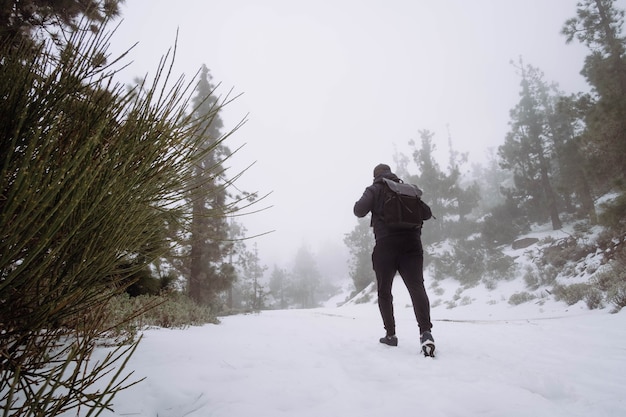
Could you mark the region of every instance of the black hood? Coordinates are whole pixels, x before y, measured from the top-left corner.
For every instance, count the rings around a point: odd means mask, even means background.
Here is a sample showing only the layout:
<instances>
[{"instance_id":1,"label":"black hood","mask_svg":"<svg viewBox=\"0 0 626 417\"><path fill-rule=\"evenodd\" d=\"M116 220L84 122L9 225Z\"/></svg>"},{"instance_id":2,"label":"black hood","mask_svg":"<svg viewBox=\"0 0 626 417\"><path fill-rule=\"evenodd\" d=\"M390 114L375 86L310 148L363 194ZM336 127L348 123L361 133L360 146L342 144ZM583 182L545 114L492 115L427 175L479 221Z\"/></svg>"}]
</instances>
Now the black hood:
<instances>
[{"instance_id":1,"label":"black hood","mask_svg":"<svg viewBox=\"0 0 626 417\"><path fill-rule=\"evenodd\" d=\"M374 184L378 182L382 183L383 182L383 178L386 178L391 180L395 182L400 182L400 178L396 176L397 175L391 172L385 172L381 174L374 178L373 182Z\"/></svg>"}]
</instances>

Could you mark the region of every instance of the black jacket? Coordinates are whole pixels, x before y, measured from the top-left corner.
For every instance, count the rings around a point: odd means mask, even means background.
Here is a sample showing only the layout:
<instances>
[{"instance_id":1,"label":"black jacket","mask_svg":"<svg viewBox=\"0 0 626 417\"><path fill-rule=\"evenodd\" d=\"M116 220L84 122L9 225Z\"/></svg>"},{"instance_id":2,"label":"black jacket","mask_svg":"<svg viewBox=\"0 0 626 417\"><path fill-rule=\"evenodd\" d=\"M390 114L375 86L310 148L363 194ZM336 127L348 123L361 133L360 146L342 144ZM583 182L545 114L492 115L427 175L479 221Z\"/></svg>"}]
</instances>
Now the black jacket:
<instances>
[{"instance_id":1,"label":"black jacket","mask_svg":"<svg viewBox=\"0 0 626 417\"><path fill-rule=\"evenodd\" d=\"M383 183L383 178L387 178L397 182L401 181L394 173L383 173L374 179L373 184L366 188L362 196L355 204L353 210L354 214L360 218L364 217L371 212L371 227L373 227L375 237L377 241L385 237L396 235L419 236L421 233L421 229L390 229L385 223L382 218L383 192L385 186Z\"/></svg>"}]
</instances>

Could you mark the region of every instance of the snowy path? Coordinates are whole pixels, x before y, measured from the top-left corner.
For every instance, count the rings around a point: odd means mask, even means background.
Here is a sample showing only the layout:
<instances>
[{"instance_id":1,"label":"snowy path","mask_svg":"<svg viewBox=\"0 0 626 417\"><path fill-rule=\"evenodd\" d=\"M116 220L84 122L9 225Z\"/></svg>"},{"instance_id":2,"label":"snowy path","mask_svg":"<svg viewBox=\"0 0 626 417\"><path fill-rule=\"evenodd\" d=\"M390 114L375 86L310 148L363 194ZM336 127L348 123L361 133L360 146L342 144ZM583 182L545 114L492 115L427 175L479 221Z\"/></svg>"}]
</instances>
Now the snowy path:
<instances>
[{"instance_id":1,"label":"snowy path","mask_svg":"<svg viewBox=\"0 0 626 417\"><path fill-rule=\"evenodd\" d=\"M568 313L559 318L541 317L535 319L448 321L446 317L471 316L461 310L434 309L435 332L439 355L435 360L419 355L417 330L407 308L397 308L399 347L391 348L377 342L382 333L378 313L374 304L332 309L269 311L260 314L224 318L221 325L210 325L182 330L148 330L129 366L137 377L148 377L144 382L119 394L114 401L115 413L103 414L110 416L191 417L226 416L230 417L265 416L357 417L400 415L445 416L564 416L626 416L626 312L612 314L597 312Z\"/></svg>"}]
</instances>

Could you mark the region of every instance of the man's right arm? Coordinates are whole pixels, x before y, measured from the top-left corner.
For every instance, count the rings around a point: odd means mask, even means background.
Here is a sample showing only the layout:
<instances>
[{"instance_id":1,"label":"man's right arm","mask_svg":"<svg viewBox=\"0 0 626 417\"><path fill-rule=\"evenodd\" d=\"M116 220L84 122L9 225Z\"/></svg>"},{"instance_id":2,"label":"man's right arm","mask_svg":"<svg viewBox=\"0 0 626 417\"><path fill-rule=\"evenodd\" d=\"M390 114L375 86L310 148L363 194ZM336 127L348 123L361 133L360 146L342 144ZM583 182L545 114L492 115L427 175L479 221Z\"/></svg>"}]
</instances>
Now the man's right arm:
<instances>
[{"instance_id":1,"label":"man's right arm","mask_svg":"<svg viewBox=\"0 0 626 417\"><path fill-rule=\"evenodd\" d=\"M360 218L366 216L370 211L371 213L374 203L374 191L372 186L366 188L361 198L356 202L354 206L353 211L356 216Z\"/></svg>"}]
</instances>

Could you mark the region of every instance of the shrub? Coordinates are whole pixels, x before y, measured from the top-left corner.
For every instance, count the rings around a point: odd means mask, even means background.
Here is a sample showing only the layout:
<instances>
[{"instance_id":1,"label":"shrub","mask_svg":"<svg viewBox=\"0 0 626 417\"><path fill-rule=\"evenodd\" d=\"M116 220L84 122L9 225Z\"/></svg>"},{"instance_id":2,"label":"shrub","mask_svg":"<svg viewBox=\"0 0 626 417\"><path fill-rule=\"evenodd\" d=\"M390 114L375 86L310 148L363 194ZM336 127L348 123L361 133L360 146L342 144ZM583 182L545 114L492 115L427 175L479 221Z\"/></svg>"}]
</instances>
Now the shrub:
<instances>
[{"instance_id":1,"label":"shrub","mask_svg":"<svg viewBox=\"0 0 626 417\"><path fill-rule=\"evenodd\" d=\"M589 309L598 309L604 307L604 296L602 292L598 289L593 287L589 289L584 298L586 304Z\"/></svg>"},{"instance_id":2,"label":"shrub","mask_svg":"<svg viewBox=\"0 0 626 417\"><path fill-rule=\"evenodd\" d=\"M626 305L626 249L621 248L614 253L614 259L599 272L596 273L591 281L592 285L599 290L605 292L607 301L612 302L617 312Z\"/></svg>"},{"instance_id":3,"label":"shrub","mask_svg":"<svg viewBox=\"0 0 626 417\"><path fill-rule=\"evenodd\" d=\"M541 261L542 265L549 265L561 270L568 262L576 262L584 258L589 254L595 252L596 247L591 245L583 245L579 244L578 239L572 236L554 241L543 250Z\"/></svg>"},{"instance_id":4,"label":"shrub","mask_svg":"<svg viewBox=\"0 0 626 417\"><path fill-rule=\"evenodd\" d=\"M460 304L461 306L465 306L469 305L474 301L471 297L467 296L464 296L464 297L460 299Z\"/></svg>"},{"instance_id":5,"label":"shrub","mask_svg":"<svg viewBox=\"0 0 626 417\"><path fill-rule=\"evenodd\" d=\"M626 193L622 193L615 199L602 205L603 212L599 216L599 222L609 229L616 230L624 230L626 227L626 217L624 213L626 213Z\"/></svg>"},{"instance_id":6,"label":"shrub","mask_svg":"<svg viewBox=\"0 0 626 417\"><path fill-rule=\"evenodd\" d=\"M622 308L626 306L626 282L619 282L608 291L607 296L608 300L615 306L615 311L619 311Z\"/></svg>"},{"instance_id":7,"label":"shrub","mask_svg":"<svg viewBox=\"0 0 626 417\"><path fill-rule=\"evenodd\" d=\"M514 278L516 269L516 265L513 258L504 254L498 250L486 249L485 254L485 268L489 276L496 280L509 280Z\"/></svg>"},{"instance_id":8,"label":"shrub","mask_svg":"<svg viewBox=\"0 0 626 417\"><path fill-rule=\"evenodd\" d=\"M579 284L563 285L558 285L554 286L553 291L554 296L557 301L564 301L569 305L573 305L582 300L586 297L593 287L591 285L584 283L577 283Z\"/></svg>"},{"instance_id":9,"label":"shrub","mask_svg":"<svg viewBox=\"0 0 626 417\"><path fill-rule=\"evenodd\" d=\"M487 277L482 279L486 289L491 290L495 290L497 287L497 280Z\"/></svg>"},{"instance_id":10,"label":"shrub","mask_svg":"<svg viewBox=\"0 0 626 417\"><path fill-rule=\"evenodd\" d=\"M173 328L184 328L191 326L218 322L210 307L193 302L188 296L178 292L171 292L155 296L147 295L142 295L135 297L131 297L127 294L120 295L111 299L108 306L109 314L109 326L116 332L116 336L127 333L132 334L138 330L152 327Z\"/></svg>"},{"instance_id":11,"label":"shrub","mask_svg":"<svg viewBox=\"0 0 626 417\"><path fill-rule=\"evenodd\" d=\"M477 285L482 280L495 280L508 279L513 276L515 265L512 258L502 254L501 252L488 247L479 239L463 240L454 241L451 246L451 250L433 258L432 262L435 279L441 279L447 277L451 277L457 280L466 287L472 287Z\"/></svg>"},{"instance_id":12,"label":"shrub","mask_svg":"<svg viewBox=\"0 0 626 417\"><path fill-rule=\"evenodd\" d=\"M528 266L527 267L523 277L527 287L533 290L535 290L539 288L540 281L537 275L534 271L532 267Z\"/></svg>"},{"instance_id":13,"label":"shrub","mask_svg":"<svg viewBox=\"0 0 626 417\"><path fill-rule=\"evenodd\" d=\"M91 34L86 30L78 30L56 57L54 47L0 49L0 156L0 328L0 407L5 415L54 415L81 406L96 410L106 408L115 394L129 384L120 374L138 342L131 337L126 338L132 344L119 348L96 367L89 361L95 347L106 339L111 326L108 302L128 285L128 280L165 252L170 242L166 226L179 220L195 158L202 158L191 134L204 120L192 121L187 112L185 96L192 86L185 87L180 80L169 90L162 86L169 81L159 79L166 71L162 63L152 86L142 85L140 91L129 92L112 82L114 71L101 58L107 55L107 33ZM89 392L92 384L105 376L112 383L102 392Z\"/></svg>"},{"instance_id":14,"label":"shrub","mask_svg":"<svg viewBox=\"0 0 626 417\"><path fill-rule=\"evenodd\" d=\"M440 284L436 281L433 281L431 285L432 290L434 294L440 296L444 294L445 292L445 290L438 285Z\"/></svg>"},{"instance_id":15,"label":"shrub","mask_svg":"<svg viewBox=\"0 0 626 417\"><path fill-rule=\"evenodd\" d=\"M508 303L513 305L517 305L534 300L536 296L530 293L526 292L519 292L511 295L508 301Z\"/></svg>"},{"instance_id":16,"label":"shrub","mask_svg":"<svg viewBox=\"0 0 626 417\"><path fill-rule=\"evenodd\" d=\"M521 216L520 210L512 198L508 198L505 203L492 209L491 213L485 217L482 227L482 237L484 241L494 245L510 244L519 234L528 229L528 226Z\"/></svg>"},{"instance_id":17,"label":"shrub","mask_svg":"<svg viewBox=\"0 0 626 417\"><path fill-rule=\"evenodd\" d=\"M559 273L559 270L555 267L551 265L548 265L541 268L538 271L539 285L542 286L550 285L554 284Z\"/></svg>"},{"instance_id":18,"label":"shrub","mask_svg":"<svg viewBox=\"0 0 626 417\"><path fill-rule=\"evenodd\" d=\"M369 292L362 295L358 298L357 297L354 301L355 304L363 304L368 303L372 301L373 293Z\"/></svg>"}]
</instances>

